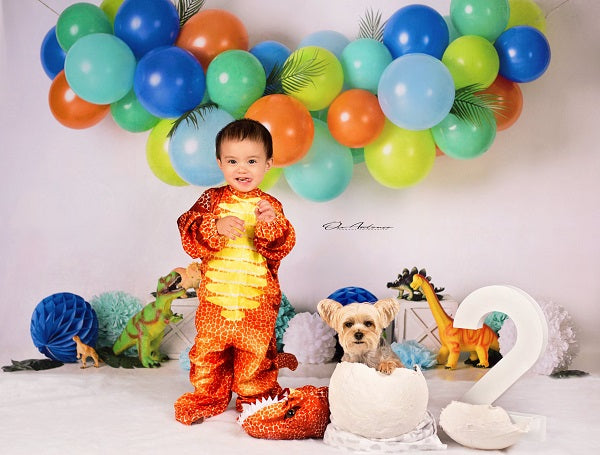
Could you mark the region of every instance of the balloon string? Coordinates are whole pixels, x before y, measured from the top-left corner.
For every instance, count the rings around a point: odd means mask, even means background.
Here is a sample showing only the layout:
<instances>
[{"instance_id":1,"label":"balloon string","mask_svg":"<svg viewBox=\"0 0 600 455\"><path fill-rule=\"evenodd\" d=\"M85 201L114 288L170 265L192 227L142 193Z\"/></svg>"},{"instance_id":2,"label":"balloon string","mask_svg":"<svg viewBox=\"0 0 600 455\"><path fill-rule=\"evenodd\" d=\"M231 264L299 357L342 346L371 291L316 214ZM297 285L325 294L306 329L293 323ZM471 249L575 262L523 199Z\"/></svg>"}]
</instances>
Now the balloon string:
<instances>
[{"instance_id":1,"label":"balloon string","mask_svg":"<svg viewBox=\"0 0 600 455\"><path fill-rule=\"evenodd\" d=\"M571 1L569 0L563 0L562 2L551 9L548 12L545 16L545 18L547 18L557 10L567 3Z\"/></svg>"},{"instance_id":2,"label":"balloon string","mask_svg":"<svg viewBox=\"0 0 600 455\"><path fill-rule=\"evenodd\" d=\"M44 2L40 0L36 0L43 5L51 11L55 13L57 15L59 15L59 13L49 6L49 5Z\"/></svg>"}]
</instances>

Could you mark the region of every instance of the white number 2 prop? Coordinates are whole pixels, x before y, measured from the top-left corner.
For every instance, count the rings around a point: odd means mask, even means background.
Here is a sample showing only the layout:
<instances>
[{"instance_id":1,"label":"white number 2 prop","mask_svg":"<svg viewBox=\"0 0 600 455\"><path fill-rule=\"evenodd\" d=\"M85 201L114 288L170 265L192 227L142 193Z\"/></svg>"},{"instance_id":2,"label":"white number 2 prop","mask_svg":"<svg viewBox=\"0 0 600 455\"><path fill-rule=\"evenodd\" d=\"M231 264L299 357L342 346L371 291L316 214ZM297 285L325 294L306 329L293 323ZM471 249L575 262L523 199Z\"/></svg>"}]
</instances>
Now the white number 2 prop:
<instances>
[{"instance_id":1,"label":"white number 2 prop","mask_svg":"<svg viewBox=\"0 0 600 455\"><path fill-rule=\"evenodd\" d=\"M499 362L465 393L460 401L472 404L486 404L490 405L497 399L525 373L535 364L546 348L548 337L548 328L545 316L536 301L521 289L512 286L500 285L494 285L481 288L474 291L465 298L460 305L454 317L454 327L474 329L481 328L486 315L493 311L499 311L508 315L515 325L517 334L515 345Z\"/></svg>"}]
</instances>

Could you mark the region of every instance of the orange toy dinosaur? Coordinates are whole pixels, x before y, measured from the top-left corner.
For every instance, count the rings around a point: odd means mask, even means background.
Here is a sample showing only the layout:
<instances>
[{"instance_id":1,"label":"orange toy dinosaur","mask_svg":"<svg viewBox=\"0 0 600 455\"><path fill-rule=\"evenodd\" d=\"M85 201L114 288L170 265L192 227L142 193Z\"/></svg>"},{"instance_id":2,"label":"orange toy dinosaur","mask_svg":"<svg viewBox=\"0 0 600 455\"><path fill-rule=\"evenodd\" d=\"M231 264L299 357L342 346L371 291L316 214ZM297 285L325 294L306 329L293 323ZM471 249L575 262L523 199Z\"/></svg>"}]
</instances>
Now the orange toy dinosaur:
<instances>
[{"instance_id":1,"label":"orange toy dinosaur","mask_svg":"<svg viewBox=\"0 0 600 455\"><path fill-rule=\"evenodd\" d=\"M438 327L442 345L437 356L437 364L445 364L445 368L455 369L461 352L470 351L469 363L481 368L489 368L488 349L499 351L498 337L490 327L484 324L480 329L455 328L451 317L446 314L439 301L429 281L423 276L419 274L415 274L410 285L412 289L416 290L420 289L425 296Z\"/></svg>"},{"instance_id":2,"label":"orange toy dinosaur","mask_svg":"<svg viewBox=\"0 0 600 455\"><path fill-rule=\"evenodd\" d=\"M84 344L81 340L79 336L73 336L72 339L76 344L76 358L81 360L82 364L83 365L79 368L86 369L87 358L92 358L94 363L94 367L99 368L99 358L94 348L88 345Z\"/></svg>"},{"instance_id":3,"label":"orange toy dinosaur","mask_svg":"<svg viewBox=\"0 0 600 455\"><path fill-rule=\"evenodd\" d=\"M323 438L329 419L328 388L308 385L296 389L292 389L286 397L260 400L253 404L245 404L243 413L238 417L238 422L249 435L256 438L271 439L292 439Z\"/></svg>"},{"instance_id":4,"label":"orange toy dinosaur","mask_svg":"<svg viewBox=\"0 0 600 455\"><path fill-rule=\"evenodd\" d=\"M200 266L202 279L197 290L199 304L195 318L197 336L189 354L190 362L190 380L195 392L183 394L175 403L175 418L182 423L190 424L221 413L226 409L233 392L237 393L236 407L240 411L243 403L251 403L260 398L278 396L282 390L277 381L278 371L276 341L274 329L282 295L278 283L278 269L281 259L289 253L295 243L295 234L292 226L284 216L280 201L258 189L243 193L229 186L207 189L193 207L177 220L184 249L192 258L201 258ZM216 219L232 215L244 221L245 232L241 237L230 239L219 234L216 227ZM273 206L277 217L272 222L256 221L256 203L265 198Z\"/></svg>"}]
</instances>

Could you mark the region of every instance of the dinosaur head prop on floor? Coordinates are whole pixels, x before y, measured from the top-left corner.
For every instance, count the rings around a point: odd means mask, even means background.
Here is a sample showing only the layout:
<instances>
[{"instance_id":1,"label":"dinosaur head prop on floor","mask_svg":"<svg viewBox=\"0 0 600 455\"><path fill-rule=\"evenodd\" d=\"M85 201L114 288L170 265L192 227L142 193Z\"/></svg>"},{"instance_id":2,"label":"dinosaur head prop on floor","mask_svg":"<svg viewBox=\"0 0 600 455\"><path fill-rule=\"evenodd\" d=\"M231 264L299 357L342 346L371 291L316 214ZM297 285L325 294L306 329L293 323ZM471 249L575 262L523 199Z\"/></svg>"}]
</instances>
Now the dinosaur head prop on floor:
<instances>
[{"instance_id":1,"label":"dinosaur head prop on floor","mask_svg":"<svg viewBox=\"0 0 600 455\"><path fill-rule=\"evenodd\" d=\"M285 396L281 398L270 398L260 400L253 404L243 406L244 410L237 421L247 433L255 438L272 439L294 439L323 438L329 419L328 388L306 385L297 389L293 389Z\"/></svg>"}]
</instances>

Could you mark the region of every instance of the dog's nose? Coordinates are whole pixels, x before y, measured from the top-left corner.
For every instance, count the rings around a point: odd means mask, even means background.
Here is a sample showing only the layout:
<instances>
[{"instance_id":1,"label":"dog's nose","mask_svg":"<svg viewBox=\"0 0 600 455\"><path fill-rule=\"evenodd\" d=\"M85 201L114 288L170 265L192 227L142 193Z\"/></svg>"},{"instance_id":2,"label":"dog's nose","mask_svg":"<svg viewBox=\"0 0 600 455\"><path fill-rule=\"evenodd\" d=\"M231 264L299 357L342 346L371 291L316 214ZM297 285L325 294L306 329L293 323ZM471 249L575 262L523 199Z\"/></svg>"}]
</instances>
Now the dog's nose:
<instances>
[{"instance_id":1,"label":"dog's nose","mask_svg":"<svg viewBox=\"0 0 600 455\"><path fill-rule=\"evenodd\" d=\"M356 340L360 340L363 338L364 334L361 332L355 332L354 336Z\"/></svg>"}]
</instances>

